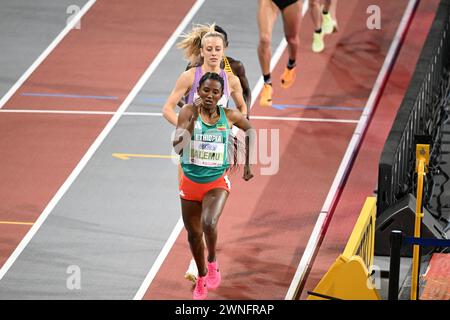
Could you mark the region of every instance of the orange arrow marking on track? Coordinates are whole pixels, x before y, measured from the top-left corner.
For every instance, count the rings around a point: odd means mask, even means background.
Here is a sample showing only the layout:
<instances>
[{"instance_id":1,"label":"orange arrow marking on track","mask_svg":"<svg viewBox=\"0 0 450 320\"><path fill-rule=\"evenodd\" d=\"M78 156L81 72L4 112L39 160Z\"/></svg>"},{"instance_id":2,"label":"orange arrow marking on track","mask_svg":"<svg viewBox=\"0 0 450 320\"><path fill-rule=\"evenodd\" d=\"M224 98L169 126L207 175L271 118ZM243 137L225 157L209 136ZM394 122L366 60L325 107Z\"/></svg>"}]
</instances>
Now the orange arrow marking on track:
<instances>
[{"instance_id":1,"label":"orange arrow marking on track","mask_svg":"<svg viewBox=\"0 0 450 320\"><path fill-rule=\"evenodd\" d=\"M4 224L17 225L32 225L35 223L31 222L24 222L8 221L0 221L0 224Z\"/></svg>"},{"instance_id":2,"label":"orange arrow marking on track","mask_svg":"<svg viewBox=\"0 0 450 320\"><path fill-rule=\"evenodd\" d=\"M135 154L117 153L113 153L112 156L119 159L124 160L128 160L131 158L149 158L168 159L173 159L178 158L178 156L170 155L164 155L144 154Z\"/></svg>"}]
</instances>

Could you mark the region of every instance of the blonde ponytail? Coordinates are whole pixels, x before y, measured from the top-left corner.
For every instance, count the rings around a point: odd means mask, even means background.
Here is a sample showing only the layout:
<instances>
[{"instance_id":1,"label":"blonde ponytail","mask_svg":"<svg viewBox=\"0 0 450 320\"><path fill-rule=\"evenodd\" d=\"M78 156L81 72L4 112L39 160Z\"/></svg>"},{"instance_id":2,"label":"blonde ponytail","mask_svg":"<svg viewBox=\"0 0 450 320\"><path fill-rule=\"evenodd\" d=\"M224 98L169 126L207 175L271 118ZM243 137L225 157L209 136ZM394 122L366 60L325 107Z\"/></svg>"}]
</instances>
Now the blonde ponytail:
<instances>
[{"instance_id":1,"label":"blonde ponytail","mask_svg":"<svg viewBox=\"0 0 450 320\"><path fill-rule=\"evenodd\" d=\"M226 44L226 40L223 34L215 31L215 23L209 25L195 24L191 31L187 33L182 34L181 36L183 39L176 46L184 51L184 57L192 67L202 62L201 56L200 52L206 38L213 37L219 37L223 40L224 48Z\"/></svg>"}]
</instances>

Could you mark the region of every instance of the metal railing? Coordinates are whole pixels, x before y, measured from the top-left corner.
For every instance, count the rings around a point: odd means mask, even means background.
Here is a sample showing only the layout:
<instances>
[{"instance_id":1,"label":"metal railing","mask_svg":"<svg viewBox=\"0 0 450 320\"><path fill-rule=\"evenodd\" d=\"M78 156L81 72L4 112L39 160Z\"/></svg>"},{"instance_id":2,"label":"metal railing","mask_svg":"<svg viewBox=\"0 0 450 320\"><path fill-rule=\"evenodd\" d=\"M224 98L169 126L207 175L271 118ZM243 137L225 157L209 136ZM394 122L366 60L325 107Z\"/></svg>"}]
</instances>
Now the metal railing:
<instances>
[{"instance_id":1,"label":"metal railing","mask_svg":"<svg viewBox=\"0 0 450 320\"><path fill-rule=\"evenodd\" d=\"M434 140L439 133L437 122L441 117L442 108L439 102L443 75L449 64L450 50L449 30L450 22L450 0L441 0L436 15L424 46L408 89L402 102L384 147L379 164L377 207L377 216L404 196L412 191L414 187L415 155L416 136L426 136Z\"/></svg>"}]
</instances>

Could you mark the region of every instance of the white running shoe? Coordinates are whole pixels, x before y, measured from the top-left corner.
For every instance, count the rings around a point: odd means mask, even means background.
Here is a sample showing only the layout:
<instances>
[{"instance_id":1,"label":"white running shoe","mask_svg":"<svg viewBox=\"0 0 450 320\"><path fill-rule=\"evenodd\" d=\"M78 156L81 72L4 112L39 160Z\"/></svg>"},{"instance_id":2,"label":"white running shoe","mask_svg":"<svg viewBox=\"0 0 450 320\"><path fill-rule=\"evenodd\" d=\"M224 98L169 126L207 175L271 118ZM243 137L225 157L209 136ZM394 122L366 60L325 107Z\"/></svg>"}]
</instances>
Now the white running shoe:
<instances>
[{"instance_id":1,"label":"white running shoe","mask_svg":"<svg viewBox=\"0 0 450 320\"><path fill-rule=\"evenodd\" d=\"M194 259L192 258L190 262L187 270L184 277L188 280L192 282L194 283L192 284L196 284L197 279L198 275L198 270Z\"/></svg>"},{"instance_id":2,"label":"white running shoe","mask_svg":"<svg viewBox=\"0 0 450 320\"><path fill-rule=\"evenodd\" d=\"M322 28L323 32L327 35L329 35L333 33L338 31L337 21L332 19L331 14L329 13L325 14L322 14Z\"/></svg>"},{"instance_id":3,"label":"white running shoe","mask_svg":"<svg viewBox=\"0 0 450 320\"><path fill-rule=\"evenodd\" d=\"M314 32L313 34L312 51L316 53L322 52L323 51L325 47L324 40L324 34L323 29L321 33Z\"/></svg>"}]
</instances>

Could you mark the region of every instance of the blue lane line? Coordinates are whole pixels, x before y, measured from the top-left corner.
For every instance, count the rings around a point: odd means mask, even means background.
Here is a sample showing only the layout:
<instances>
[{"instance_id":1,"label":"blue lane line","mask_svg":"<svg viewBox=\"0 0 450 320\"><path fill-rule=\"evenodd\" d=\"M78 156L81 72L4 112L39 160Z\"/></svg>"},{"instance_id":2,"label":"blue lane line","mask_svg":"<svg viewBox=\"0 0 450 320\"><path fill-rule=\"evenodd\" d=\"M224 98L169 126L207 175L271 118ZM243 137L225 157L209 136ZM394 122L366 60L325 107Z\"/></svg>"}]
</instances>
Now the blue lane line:
<instances>
[{"instance_id":1,"label":"blue lane line","mask_svg":"<svg viewBox=\"0 0 450 320\"><path fill-rule=\"evenodd\" d=\"M113 96L103 96L85 95L67 94L63 94L43 93L23 93L20 95L25 96L46 97L56 97L67 98L88 99L109 100L117 100L120 98Z\"/></svg>"},{"instance_id":2,"label":"blue lane line","mask_svg":"<svg viewBox=\"0 0 450 320\"><path fill-rule=\"evenodd\" d=\"M335 106L316 106L296 105L287 105L273 104L272 107L278 110L283 110L289 108L293 108L309 110L335 110L356 111L361 111L365 109L362 107L355 107Z\"/></svg>"}]
</instances>

